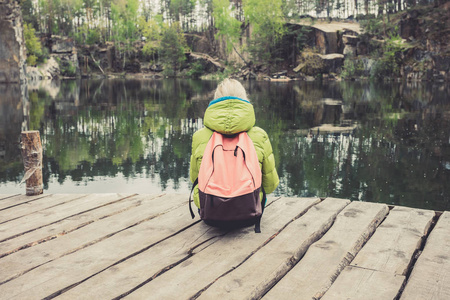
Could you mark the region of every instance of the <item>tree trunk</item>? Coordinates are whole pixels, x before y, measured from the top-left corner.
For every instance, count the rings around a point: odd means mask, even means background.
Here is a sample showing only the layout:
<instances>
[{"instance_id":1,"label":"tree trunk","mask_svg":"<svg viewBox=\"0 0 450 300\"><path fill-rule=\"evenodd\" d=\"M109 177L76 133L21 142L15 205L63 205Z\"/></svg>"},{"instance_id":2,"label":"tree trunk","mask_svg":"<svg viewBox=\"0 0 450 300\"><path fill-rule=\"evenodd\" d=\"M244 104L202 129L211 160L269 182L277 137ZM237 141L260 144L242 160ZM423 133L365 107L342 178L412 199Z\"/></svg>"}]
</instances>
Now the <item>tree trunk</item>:
<instances>
[{"instance_id":1,"label":"tree trunk","mask_svg":"<svg viewBox=\"0 0 450 300\"><path fill-rule=\"evenodd\" d=\"M25 131L21 133L22 156L24 163L25 174L22 182L26 181L26 195L38 195L43 193L42 165L42 148L40 136L38 131Z\"/></svg>"}]
</instances>

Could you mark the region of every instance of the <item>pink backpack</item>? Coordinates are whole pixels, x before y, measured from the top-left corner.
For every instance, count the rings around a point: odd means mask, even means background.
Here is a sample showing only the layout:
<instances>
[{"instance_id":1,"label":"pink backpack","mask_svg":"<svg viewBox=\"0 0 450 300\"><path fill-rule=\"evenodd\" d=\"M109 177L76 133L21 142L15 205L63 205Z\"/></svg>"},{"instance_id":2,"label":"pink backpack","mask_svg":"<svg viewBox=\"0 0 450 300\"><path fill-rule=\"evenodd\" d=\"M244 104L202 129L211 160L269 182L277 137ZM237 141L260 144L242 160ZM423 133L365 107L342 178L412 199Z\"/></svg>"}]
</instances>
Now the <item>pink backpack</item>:
<instances>
[{"instance_id":1,"label":"pink backpack","mask_svg":"<svg viewBox=\"0 0 450 300\"><path fill-rule=\"evenodd\" d=\"M200 206L200 216L208 225L223 227L239 227L255 224L255 232L260 232L260 221L264 207L260 198L260 191L262 187L262 175L256 151L252 141L245 131L232 136L227 136L214 132L205 149L197 179L194 184L190 194L198 182ZM191 196L189 203L192 218L194 214L191 207ZM265 201L265 194L263 190L264 200Z\"/></svg>"}]
</instances>

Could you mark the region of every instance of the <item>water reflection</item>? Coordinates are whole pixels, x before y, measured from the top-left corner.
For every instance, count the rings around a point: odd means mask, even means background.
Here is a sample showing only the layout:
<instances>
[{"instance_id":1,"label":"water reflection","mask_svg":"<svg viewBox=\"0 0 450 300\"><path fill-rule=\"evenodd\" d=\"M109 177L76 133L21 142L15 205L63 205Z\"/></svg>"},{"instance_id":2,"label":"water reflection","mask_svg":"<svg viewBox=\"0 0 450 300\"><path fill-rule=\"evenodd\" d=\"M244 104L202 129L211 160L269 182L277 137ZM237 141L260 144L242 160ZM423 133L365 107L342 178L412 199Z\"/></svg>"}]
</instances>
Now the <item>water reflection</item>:
<instances>
[{"instance_id":1,"label":"water reflection","mask_svg":"<svg viewBox=\"0 0 450 300\"><path fill-rule=\"evenodd\" d=\"M0 175L0 182L9 181L16 182L23 169L23 165L20 159L20 152L18 148L21 131L29 129L27 121L29 113L29 104L26 91L24 85L16 84L0 84Z\"/></svg>"},{"instance_id":2,"label":"water reflection","mask_svg":"<svg viewBox=\"0 0 450 300\"><path fill-rule=\"evenodd\" d=\"M287 83L245 82L255 108L257 125L265 129L271 138L281 182L275 194L290 196L329 196L442 210L449 209L450 188L447 184L450 178L450 90L448 86L346 82L323 84L319 82L293 82ZM67 81L30 88L29 92L30 114L23 116L23 107L7 97L0 100L2 120L0 131L0 188L2 193L23 192L17 185L23 173L20 156L16 144L24 117L30 128L40 130L44 148L44 188L49 192L128 192L188 191L189 158L192 134L202 126L203 113L212 97L217 83L212 81L165 80L155 81L121 80Z\"/></svg>"}]
</instances>

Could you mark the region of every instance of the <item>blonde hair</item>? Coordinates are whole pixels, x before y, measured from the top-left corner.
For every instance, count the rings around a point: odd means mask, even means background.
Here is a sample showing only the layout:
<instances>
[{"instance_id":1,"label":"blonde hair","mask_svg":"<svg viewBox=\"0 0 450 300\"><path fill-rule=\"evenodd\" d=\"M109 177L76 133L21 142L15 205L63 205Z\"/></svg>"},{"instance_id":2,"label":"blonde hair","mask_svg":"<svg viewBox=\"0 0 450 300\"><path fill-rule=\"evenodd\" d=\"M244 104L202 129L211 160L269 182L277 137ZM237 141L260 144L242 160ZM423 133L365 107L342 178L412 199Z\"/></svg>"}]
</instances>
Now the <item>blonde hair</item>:
<instances>
[{"instance_id":1,"label":"blonde hair","mask_svg":"<svg viewBox=\"0 0 450 300\"><path fill-rule=\"evenodd\" d=\"M231 79L227 78L221 82L218 86L215 92L214 97L216 99L227 96L236 97L246 100L248 100L247 94L245 89L240 82L234 79Z\"/></svg>"}]
</instances>

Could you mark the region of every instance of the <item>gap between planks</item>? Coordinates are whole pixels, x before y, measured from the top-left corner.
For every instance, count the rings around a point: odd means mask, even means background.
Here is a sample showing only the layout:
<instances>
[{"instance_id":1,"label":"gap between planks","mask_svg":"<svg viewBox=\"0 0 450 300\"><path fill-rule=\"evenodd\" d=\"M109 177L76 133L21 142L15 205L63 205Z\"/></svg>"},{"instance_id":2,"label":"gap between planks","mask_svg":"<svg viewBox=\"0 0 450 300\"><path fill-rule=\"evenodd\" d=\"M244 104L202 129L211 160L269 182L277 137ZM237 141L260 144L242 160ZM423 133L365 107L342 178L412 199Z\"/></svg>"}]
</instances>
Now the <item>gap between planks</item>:
<instances>
[{"instance_id":1,"label":"gap between planks","mask_svg":"<svg viewBox=\"0 0 450 300\"><path fill-rule=\"evenodd\" d=\"M212 246L222 239L232 234L233 236L237 234L250 235L264 242L276 232L268 229L272 226L284 226L288 220L287 216L292 215L292 219L300 212L292 209L294 202L289 207L284 201L277 201L272 203L269 207L276 214L271 218L272 222L262 222L262 234L253 234L253 228L247 228L242 231L225 232L221 230L210 227L202 223L197 224L181 234L176 235L153 247L128 260L123 263L107 269L98 275L68 291L60 296L62 299L85 298L83 299L96 298L120 298L156 279L168 273L181 264L188 261ZM290 213L282 219L286 219L286 222L278 219L282 211ZM306 205L298 201L297 207ZM198 238L203 239L193 243L192 239L198 240ZM266 220L271 215L266 212ZM162 257L158 257L162 252L166 254ZM106 283L99 287L98 282ZM183 216L188 212L183 210ZM127 280L123 280L125 275ZM272 205L276 206L272 209Z\"/></svg>"},{"instance_id":2,"label":"gap between planks","mask_svg":"<svg viewBox=\"0 0 450 300\"><path fill-rule=\"evenodd\" d=\"M11 254L21 250L47 242L56 238L64 236L68 234L100 220L116 215L141 205L142 197L135 195L121 198L121 200L104 206L99 207L93 211L81 212L74 217L68 217L51 224L29 232L27 232L6 241L0 242L0 258ZM162 197L164 195L156 195L152 198Z\"/></svg>"},{"instance_id":3,"label":"gap between planks","mask_svg":"<svg viewBox=\"0 0 450 300\"><path fill-rule=\"evenodd\" d=\"M130 197L134 200L129 207L102 217L98 220L92 220L75 228L75 229L60 235L61 239L56 240L52 238L49 245L41 243L35 247L26 250L22 250L20 254L13 255L0 260L0 270L8 268L13 270L17 273L5 279L5 275L0 271L0 284L3 284L20 276L40 266L100 242L117 234L123 231L137 226L142 223L153 219L166 212L174 209L186 203L181 203L159 212L147 216L146 208L152 205L152 202L161 197L155 196L151 197L145 204L140 204L147 196ZM104 226L94 224L95 221L101 222ZM112 225L107 226L108 222ZM139 205L135 204L137 200ZM75 233L75 230L81 231ZM89 236L90 240L86 240ZM20 259L16 258L20 255Z\"/></svg>"},{"instance_id":4,"label":"gap between planks","mask_svg":"<svg viewBox=\"0 0 450 300\"><path fill-rule=\"evenodd\" d=\"M55 224L69 218L75 217L81 214L122 201L130 197L136 196L137 194L122 196L118 194L112 194L117 198L112 201L102 198L103 204L92 207L93 201L85 206L79 205L74 210L78 212L70 214L70 212L66 210L53 212L49 210L47 219L43 220L43 212L38 212L27 216L28 220L22 220L18 219L4 224L2 230L0 230L0 243L17 237L24 234ZM68 205L72 205L77 203L71 202L65 204ZM93 194L90 196L94 197L101 194ZM89 197L77 199L89 199ZM33 225L33 220L36 223Z\"/></svg>"}]
</instances>

